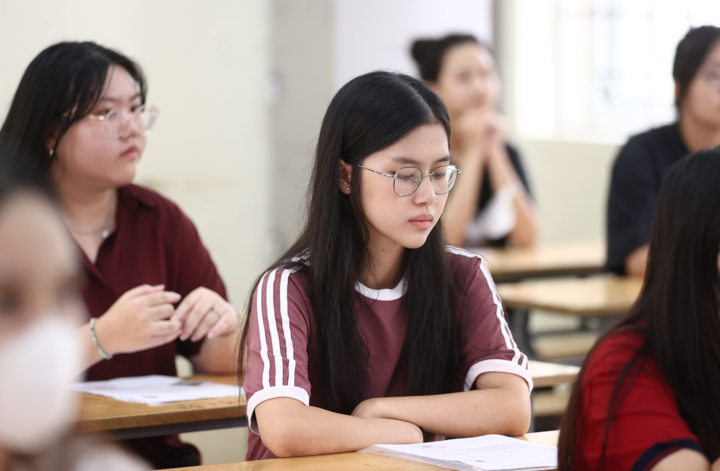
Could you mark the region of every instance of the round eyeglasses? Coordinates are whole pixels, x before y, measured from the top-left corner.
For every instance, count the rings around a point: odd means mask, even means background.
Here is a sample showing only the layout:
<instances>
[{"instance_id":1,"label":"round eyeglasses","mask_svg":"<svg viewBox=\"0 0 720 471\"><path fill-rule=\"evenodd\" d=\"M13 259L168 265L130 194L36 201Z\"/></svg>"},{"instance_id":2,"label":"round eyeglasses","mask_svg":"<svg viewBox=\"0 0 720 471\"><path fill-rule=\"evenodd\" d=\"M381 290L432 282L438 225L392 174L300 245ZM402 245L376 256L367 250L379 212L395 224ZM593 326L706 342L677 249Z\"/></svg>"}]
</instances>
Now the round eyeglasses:
<instances>
[{"instance_id":1,"label":"round eyeglasses","mask_svg":"<svg viewBox=\"0 0 720 471\"><path fill-rule=\"evenodd\" d=\"M159 112L157 107L150 105L140 105L132 107L129 111L111 109L98 114L88 114L86 118L93 121L101 122L106 137L114 139L118 138L127 132L128 127L131 121L136 123L142 134L148 135L153 127Z\"/></svg>"},{"instance_id":2,"label":"round eyeglasses","mask_svg":"<svg viewBox=\"0 0 720 471\"><path fill-rule=\"evenodd\" d=\"M360 168L394 179L394 190L397 195L402 196L408 196L414 193L419 187L424 176L428 176L430 180L432 188L436 194L444 194L449 192L453 187L458 176L462 172L454 165L445 165L437 167L432 173L424 174L420 168L414 167L405 167L401 168L394 174L389 174L381 172L356 164Z\"/></svg>"}]
</instances>

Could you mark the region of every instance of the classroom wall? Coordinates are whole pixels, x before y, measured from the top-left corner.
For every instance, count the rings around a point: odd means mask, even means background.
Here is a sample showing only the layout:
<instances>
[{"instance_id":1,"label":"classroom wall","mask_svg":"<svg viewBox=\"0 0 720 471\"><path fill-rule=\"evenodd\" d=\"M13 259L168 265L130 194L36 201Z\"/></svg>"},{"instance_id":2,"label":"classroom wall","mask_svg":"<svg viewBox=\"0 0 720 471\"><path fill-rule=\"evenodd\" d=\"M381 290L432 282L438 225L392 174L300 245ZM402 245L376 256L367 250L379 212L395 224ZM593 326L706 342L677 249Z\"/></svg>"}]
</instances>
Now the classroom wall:
<instances>
[{"instance_id":1,"label":"classroom wall","mask_svg":"<svg viewBox=\"0 0 720 471\"><path fill-rule=\"evenodd\" d=\"M196 224L227 285L231 298L238 306L242 305L253 280L269 262L271 170L268 129L270 8L264 0L215 0L211 3L189 0L126 0L122 2L100 2L89 0L67 0L62 2L24 0L0 2L0 65L0 113L4 117L24 69L36 54L52 43L63 40L92 40L118 49L136 60L143 66L149 80L149 101L158 105L162 112L150 138L137 181L152 186L179 203ZM246 430L235 430L192 435L191 439L199 444L209 463L243 460Z\"/></svg>"},{"instance_id":2,"label":"classroom wall","mask_svg":"<svg viewBox=\"0 0 720 471\"><path fill-rule=\"evenodd\" d=\"M271 113L271 136L274 165L273 230L271 241L278 255L293 242L302 227L305 196L321 122L328 104L337 90L350 79L372 70L389 69L416 75L414 63L408 53L413 38L468 30L487 42L492 42L492 9L490 0L334 0L273 0L273 105Z\"/></svg>"}]
</instances>

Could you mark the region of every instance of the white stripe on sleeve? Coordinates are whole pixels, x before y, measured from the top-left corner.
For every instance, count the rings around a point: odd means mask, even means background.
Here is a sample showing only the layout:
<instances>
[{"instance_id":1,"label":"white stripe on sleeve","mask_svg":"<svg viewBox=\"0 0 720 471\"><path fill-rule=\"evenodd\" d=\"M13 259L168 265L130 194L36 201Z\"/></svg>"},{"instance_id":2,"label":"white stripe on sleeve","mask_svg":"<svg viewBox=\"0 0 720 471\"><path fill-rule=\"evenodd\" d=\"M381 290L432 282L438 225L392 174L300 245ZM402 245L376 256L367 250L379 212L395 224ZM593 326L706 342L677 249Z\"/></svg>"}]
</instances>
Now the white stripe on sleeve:
<instances>
[{"instance_id":1,"label":"white stripe on sleeve","mask_svg":"<svg viewBox=\"0 0 720 471\"><path fill-rule=\"evenodd\" d=\"M291 387L295 385L294 379L296 364L294 357L294 351L288 311L288 281L290 274L294 272L293 270L284 270L281 276L280 287L280 308L283 330L286 346L286 356L289 362L288 383L287 385Z\"/></svg>"},{"instance_id":2,"label":"white stripe on sleeve","mask_svg":"<svg viewBox=\"0 0 720 471\"><path fill-rule=\"evenodd\" d=\"M277 268L270 273L267 284L266 293L268 328L270 332L274 358L275 358L275 382L274 386L279 386L283 385L283 368L282 353L280 347L279 336L275 317L274 296L274 287L277 270Z\"/></svg>"},{"instance_id":3,"label":"white stripe on sleeve","mask_svg":"<svg viewBox=\"0 0 720 471\"><path fill-rule=\"evenodd\" d=\"M270 388L269 379L269 370L270 366L264 325L262 303L262 287L266 277L267 277L267 273L263 275L257 287L256 303L258 322L259 335L261 347L260 352L263 363L262 382L263 388Z\"/></svg>"}]
</instances>

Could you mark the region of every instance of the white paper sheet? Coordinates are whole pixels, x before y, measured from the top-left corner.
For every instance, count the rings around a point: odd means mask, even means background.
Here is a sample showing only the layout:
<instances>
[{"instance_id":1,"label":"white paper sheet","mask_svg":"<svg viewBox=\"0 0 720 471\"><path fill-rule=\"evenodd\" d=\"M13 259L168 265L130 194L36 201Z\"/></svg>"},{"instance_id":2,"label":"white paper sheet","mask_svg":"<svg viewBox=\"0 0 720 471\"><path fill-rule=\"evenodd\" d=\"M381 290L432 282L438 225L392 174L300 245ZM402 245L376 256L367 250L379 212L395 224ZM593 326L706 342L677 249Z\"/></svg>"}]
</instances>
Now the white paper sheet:
<instances>
[{"instance_id":1,"label":"white paper sheet","mask_svg":"<svg viewBox=\"0 0 720 471\"><path fill-rule=\"evenodd\" d=\"M516 470L541 470L557 468L557 448L498 435L489 435L475 438L449 440L408 445L376 445L359 451L376 453L419 461L459 470L507 471Z\"/></svg>"},{"instance_id":2,"label":"white paper sheet","mask_svg":"<svg viewBox=\"0 0 720 471\"><path fill-rule=\"evenodd\" d=\"M105 381L75 383L74 388L77 392L82 392L114 398L121 401L143 403L150 405L158 405L171 402L239 396L242 392L242 387L209 382L194 381L170 376L152 375L137 377L121 378Z\"/></svg>"}]
</instances>

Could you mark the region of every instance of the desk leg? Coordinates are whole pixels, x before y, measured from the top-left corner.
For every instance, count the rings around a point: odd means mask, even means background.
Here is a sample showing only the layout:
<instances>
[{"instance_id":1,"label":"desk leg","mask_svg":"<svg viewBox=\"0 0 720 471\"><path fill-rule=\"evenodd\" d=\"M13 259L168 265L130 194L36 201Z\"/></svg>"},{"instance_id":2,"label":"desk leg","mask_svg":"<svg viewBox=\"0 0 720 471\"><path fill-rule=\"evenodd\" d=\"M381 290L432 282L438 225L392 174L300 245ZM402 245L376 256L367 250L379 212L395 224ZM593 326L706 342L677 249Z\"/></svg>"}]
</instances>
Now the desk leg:
<instances>
[{"instance_id":1,"label":"desk leg","mask_svg":"<svg viewBox=\"0 0 720 471\"><path fill-rule=\"evenodd\" d=\"M528 433L532 433L535 432L535 425L534 404L534 392L531 392L531 422L529 428Z\"/></svg>"},{"instance_id":2,"label":"desk leg","mask_svg":"<svg viewBox=\"0 0 720 471\"><path fill-rule=\"evenodd\" d=\"M532 347L530 342L529 323L529 310L507 309L507 315L509 319L512 332L514 339L520 350L522 352L531 360L540 360Z\"/></svg>"}]
</instances>

